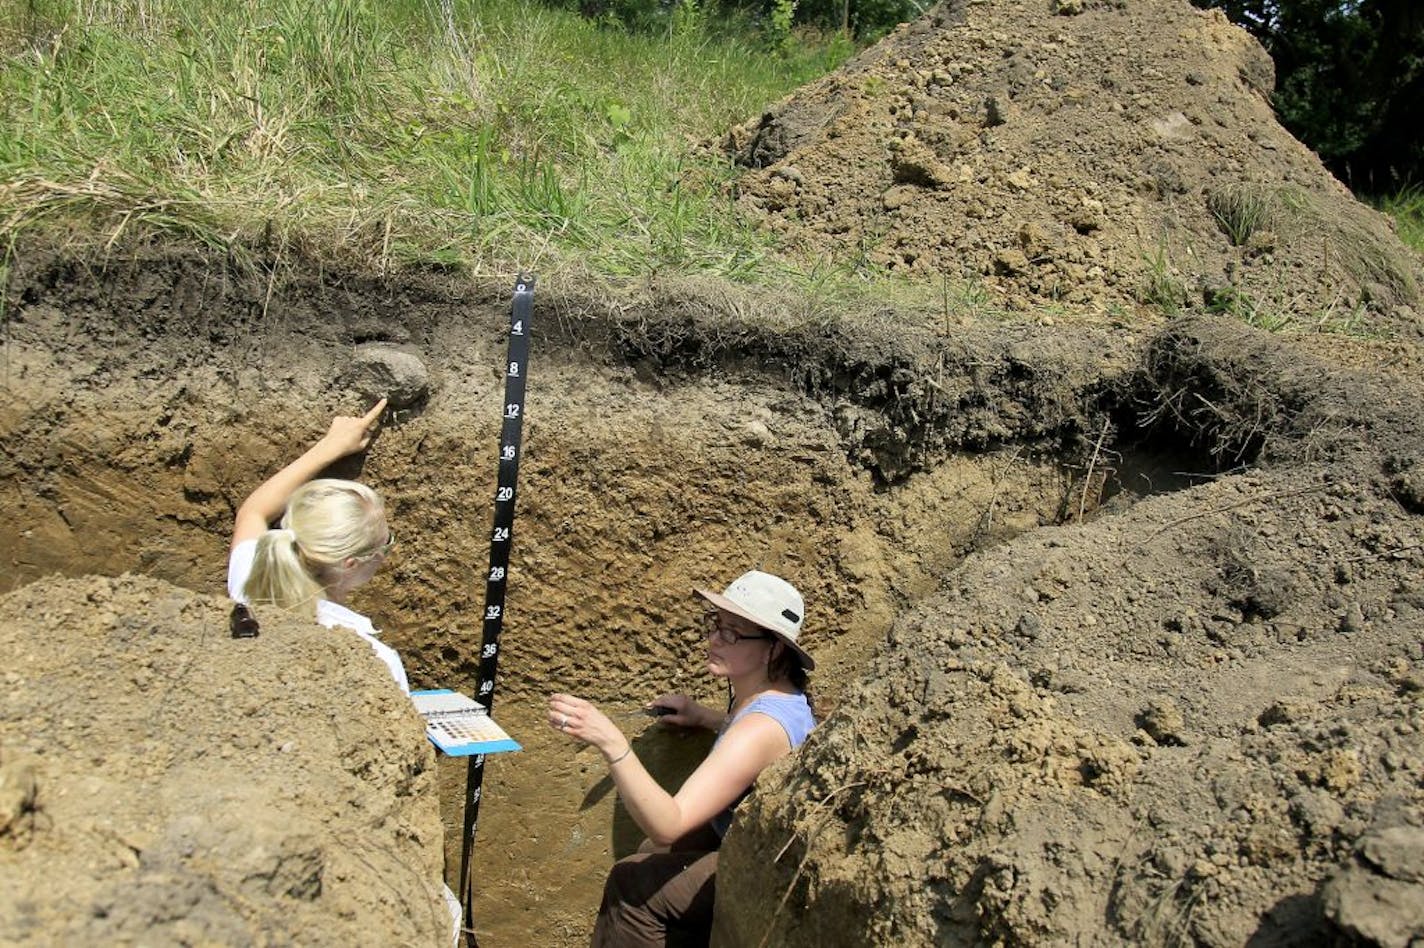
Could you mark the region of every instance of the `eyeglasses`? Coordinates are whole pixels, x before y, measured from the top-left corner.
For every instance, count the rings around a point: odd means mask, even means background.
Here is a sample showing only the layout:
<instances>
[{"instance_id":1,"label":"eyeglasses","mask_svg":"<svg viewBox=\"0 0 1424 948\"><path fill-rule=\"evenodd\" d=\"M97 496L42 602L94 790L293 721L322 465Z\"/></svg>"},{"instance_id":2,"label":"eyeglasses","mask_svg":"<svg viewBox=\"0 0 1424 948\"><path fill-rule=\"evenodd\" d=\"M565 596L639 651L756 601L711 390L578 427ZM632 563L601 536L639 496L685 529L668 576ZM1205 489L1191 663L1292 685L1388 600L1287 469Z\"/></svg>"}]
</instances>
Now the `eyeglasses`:
<instances>
[{"instance_id":1,"label":"eyeglasses","mask_svg":"<svg viewBox=\"0 0 1424 948\"><path fill-rule=\"evenodd\" d=\"M232 638L249 638L258 636L260 628L258 621L247 605L240 603L235 603L230 615L230 630Z\"/></svg>"},{"instance_id":2,"label":"eyeglasses","mask_svg":"<svg viewBox=\"0 0 1424 948\"><path fill-rule=\"evenodd\" d=\"M381 556L386 556L392 549L396 541L393 531L388 531L388 538L385 543L370 553L358 558L366 560Z\"/></svg>"},{"instance_id":3,"label":"eyeglasses","mask_svg":"<svg viewBox=\"0 0 1424 948\"><path fill-rule=\"evenodd\" d=\"M706 610L703 615L704 634L710 636L723 645L733 645L745 640L764 640L771 637L764 634L746 634L739 632L729 624L732 620L719 610Z\"/></svg>"}]
</instances>

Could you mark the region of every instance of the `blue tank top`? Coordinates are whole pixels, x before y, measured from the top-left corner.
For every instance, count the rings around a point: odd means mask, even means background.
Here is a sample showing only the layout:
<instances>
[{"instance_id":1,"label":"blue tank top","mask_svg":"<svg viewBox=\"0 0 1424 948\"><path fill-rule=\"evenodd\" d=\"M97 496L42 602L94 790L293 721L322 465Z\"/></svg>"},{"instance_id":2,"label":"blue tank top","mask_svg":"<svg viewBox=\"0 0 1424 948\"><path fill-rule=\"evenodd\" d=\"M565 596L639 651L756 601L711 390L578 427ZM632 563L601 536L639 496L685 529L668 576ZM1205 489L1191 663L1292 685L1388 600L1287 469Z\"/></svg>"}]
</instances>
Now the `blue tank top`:
<instances>
[{"instance_id":1,"label":"blue tank top","mask_svg":"<svg viewBox=\"0 0 1424 948\"><path fill-rule=\"evenodd\" d=\"M760 695L737 713L724 729L722 734L748 713L760 713L770 716L784 729L793 750L802 744L816 723L805 695L799 692L792 694L772 692ZM736 807L751 790L750 786L742 795L727 808L712 819L711 825L719 837L724 835L729 827ZM718 734L717 743L722 739Z\"/></svg>"}]
</instances>

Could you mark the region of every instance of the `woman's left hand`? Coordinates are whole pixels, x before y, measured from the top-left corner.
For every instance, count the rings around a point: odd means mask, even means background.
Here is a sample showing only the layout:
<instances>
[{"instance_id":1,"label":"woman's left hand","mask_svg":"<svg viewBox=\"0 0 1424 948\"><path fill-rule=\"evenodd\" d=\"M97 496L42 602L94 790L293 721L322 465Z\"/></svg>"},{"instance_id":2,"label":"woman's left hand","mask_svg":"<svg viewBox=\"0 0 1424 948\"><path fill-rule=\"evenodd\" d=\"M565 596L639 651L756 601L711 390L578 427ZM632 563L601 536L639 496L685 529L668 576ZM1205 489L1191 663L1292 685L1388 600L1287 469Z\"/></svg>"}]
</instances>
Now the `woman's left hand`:
<instances>
[{"instance_id":1,"label":"woman's left hand","mask_svg":"<svg viewBox=\"0 0 1424 948\"><path fill-rule=\"evenodd\" d=\"M612 758L622 753L628 747L628 741L621 731L608 717L589 701L571 695L556 693L549 698L548 724L561 732L598 748L606 758Z\"/></svg>"}]
</instances>

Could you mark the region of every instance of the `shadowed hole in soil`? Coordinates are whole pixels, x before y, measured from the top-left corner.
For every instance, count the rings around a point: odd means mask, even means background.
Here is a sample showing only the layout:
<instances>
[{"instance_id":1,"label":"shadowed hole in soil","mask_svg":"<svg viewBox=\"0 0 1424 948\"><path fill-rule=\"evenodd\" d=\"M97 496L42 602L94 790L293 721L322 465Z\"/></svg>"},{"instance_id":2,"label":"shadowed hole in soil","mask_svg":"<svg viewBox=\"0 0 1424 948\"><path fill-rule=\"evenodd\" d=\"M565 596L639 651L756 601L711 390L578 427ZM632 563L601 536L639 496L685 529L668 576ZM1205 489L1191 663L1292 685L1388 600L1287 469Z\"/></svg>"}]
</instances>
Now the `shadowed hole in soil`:
<instances>
[{"instance_id":1,"label":"shadowed hole in soil","mask_svg":"<svg viewBox=\"0 0 1424 948\"><path fill-rule=\"evenodd\" d=\"M1170 431L1135 431L1138 352L1106 332L989 326L968 329L953 340L894 321L813 323L784 314L754 324L692 292L676 291L619 312L546 291L538 300L497 716L526 750L490 762L476 858L480 895L475 922L492 944L584 942L608 864L638 844L595 751L577 749L543 725L543 698L560 689L598 700L621 724L653 774L675 786L705 752L706 740L653 726L635 710L663 690L685 690L714 705L726 697L700 669L703 644L689 592L755 566L786 574L806 593L819 711L830 712L901 609L936 590L965 554L1030 531L1102 515L1139 497L1185 486L1209 469L1210 453L1170 452ZM221 597L230 516L249 490L316 439L333 413L362 409L361 395L336 385L359 343L380 338L419 353L430 371L432 395L420 413L392 418L364 458L347 460L331 473L363 479L383 493L399 544L382 572L355 600L403 656L415 687L473 687L497 441L508 300L502 287L473 291L434 278L401 282L310 274L266 300L266 286L212 277L221 265L180 255L95 271L59 258L19 266L12 287L1 486L12 500L0 534L0 581L8 590L45 574L141 572ZM457 866L463 763L441 766L449 864Z\"/></svg>"}]
</instances>

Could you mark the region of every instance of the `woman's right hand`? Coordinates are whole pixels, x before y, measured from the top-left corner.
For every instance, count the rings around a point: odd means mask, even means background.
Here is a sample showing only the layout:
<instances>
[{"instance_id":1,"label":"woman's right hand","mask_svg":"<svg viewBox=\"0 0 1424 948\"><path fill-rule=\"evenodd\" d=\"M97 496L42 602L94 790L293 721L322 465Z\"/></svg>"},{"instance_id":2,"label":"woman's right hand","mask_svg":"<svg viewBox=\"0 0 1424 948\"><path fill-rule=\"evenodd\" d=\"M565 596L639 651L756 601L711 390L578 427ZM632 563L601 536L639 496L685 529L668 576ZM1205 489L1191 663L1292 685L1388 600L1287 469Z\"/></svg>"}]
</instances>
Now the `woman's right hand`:
<instances>
[{"instance_id":1,"label":"woman's right hand","mask_svg":"<svg viewBox=\"0 0 1424 948\"><path fill-rule=\"evenodd\" d=\"M381 416L387 405L387 399L383 396L364 416L338 416L334 418L323 440L343 457L364 450L369 444L380 424Z\"/></svg>"},{"instance_id":2,"label":"woman's right hand","mask_svg":"<svg viewBox=\"0 0 1424 948\"><path fill-rule=\"evenodd\" d=\"M650 707L670 708L670 712L659 717L659 721L666 723L686 727L703 727L715 730L717 724L711 721L715 714L686 695L679 693L667 693L650 702Z\"/></svg>"}]
</instances>

